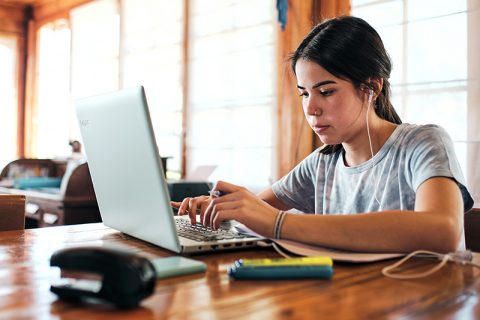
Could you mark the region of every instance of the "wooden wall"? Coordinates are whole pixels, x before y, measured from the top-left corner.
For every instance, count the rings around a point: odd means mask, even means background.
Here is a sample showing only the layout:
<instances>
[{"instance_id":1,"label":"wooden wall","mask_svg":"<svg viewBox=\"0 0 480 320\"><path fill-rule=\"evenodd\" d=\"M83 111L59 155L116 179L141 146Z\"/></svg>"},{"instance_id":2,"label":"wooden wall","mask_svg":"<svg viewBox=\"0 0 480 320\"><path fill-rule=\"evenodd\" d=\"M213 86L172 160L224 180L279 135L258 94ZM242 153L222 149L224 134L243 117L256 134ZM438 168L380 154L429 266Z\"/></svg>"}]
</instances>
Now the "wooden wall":
<instances>
[{"instance_id":1,"label":"wooden wall","mask_svg":"<svg viewBox=\"0 0 480 320\"><path fill-rule=\"evenodd\" d=\"M289 57L313 26L325 19L341 15L348 15L350 11L350 0L289 0L286 30L278 32L278 48L277 59L278 63L277 86L278 115L277 138L277 176L281 177L287 173L297 164L321 144L319 139L309 126L304 116L301 102L296 85L296 80L290 66Z\"/></svg>"},{"instance_id":2,"label":"wooden wall","mask_svg":"<svg viewBox=\"0 0 480 320\"><path fill-rule=\"evenodd\" d=\"M0 4L0 32L5 33L19 35L24 35L25 23L25 11L24 13L25 8L24 6L14 5Z\"/></svg>"}]
</instances>

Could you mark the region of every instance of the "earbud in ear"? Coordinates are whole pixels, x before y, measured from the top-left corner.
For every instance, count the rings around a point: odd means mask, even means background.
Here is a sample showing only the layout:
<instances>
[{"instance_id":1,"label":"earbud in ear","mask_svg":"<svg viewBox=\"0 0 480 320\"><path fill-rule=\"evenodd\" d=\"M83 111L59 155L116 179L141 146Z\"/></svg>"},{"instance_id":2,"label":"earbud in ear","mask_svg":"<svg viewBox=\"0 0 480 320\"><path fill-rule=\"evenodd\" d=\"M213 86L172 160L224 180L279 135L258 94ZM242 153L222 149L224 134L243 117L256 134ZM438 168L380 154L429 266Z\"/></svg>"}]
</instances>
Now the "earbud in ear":
<instances>
[{"instance_id":1,"label":"earbud in ear","mask_svg":"<svg viewBox=\"0 0 480 320\"><path fill-rule=\"evenodd\" d=\"M361 84L363 85L361 85L361 90L366 91L368 90L369 95L368 98L368 102L370 105L373 98L374 93L373 89L366 85Z\"/></svg>"},{"instance_id":2,"label":"earbud in ear","mask_svg":"<svg viewBox=\"0 0 480 320\"><path fill-rule=\"evenodd\" d=\"M369 88L369 92L368 103L370 107L372 100L374 91L373 93L373 89Z\"/></svg>"}]
</instances>

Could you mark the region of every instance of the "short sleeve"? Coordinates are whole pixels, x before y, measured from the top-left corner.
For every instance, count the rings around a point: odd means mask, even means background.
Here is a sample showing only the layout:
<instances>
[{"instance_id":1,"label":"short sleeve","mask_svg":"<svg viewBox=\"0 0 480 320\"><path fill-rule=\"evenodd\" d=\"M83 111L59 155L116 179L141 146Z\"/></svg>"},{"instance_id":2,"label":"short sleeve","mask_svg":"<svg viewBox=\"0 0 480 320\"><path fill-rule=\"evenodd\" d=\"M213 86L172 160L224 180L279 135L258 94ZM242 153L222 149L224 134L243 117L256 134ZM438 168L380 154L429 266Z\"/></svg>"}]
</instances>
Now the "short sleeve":
<instances>
[{"instance_id":1,"label":"short sleeve","mask_svg":"<svg viewBox=\"0 0 480 320\"><path fill-rule=\"evenodd\" d=\"M315 212L315 183L320 153L316 150L301 162L285 176L272 185L272 191L278 199L290 207L291 207L303 212Z\"/></svg>"},{"instance_id":2,"label":"short sleeve","mask_svg":"<svg viewBox=\"0 0 480 320\"><path fill-rule=\"evenodd\" d=\"M452 140L446 131L441 127L434 125L420 126L421 130L415 130L412 134L408 142L408 148L410 152L409 163L407 175L411 177L412 188L416 191L423 182L434 177L448 177L454 179L459 186L463 197L465 210L469 210L473 205L473 200L465 186L465 181L459 164L455 154Z\"/></svg>"}]
</instances>

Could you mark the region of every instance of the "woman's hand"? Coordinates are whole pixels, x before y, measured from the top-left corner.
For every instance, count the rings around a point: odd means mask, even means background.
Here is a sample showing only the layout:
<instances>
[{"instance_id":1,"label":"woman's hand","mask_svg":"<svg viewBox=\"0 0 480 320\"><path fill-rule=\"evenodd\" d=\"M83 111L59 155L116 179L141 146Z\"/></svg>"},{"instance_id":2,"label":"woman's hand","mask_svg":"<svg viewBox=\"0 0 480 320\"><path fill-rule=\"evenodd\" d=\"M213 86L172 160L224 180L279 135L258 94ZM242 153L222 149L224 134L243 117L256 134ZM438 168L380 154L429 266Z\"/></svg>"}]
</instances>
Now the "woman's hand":
<instances>
[{"instance_id":1,"label":"woman's hand","mask_svg":"<svg viewBox=\"0 0 480 320\"><path fill-rule=\"evenodd\" d=\"M235 220L245 225L255 232L267 237L271 237L278 210L267 203L245 188L222 181L218 181L213 190L217 190L226 194L220 197L212 196L205 211L203 209L201 215L201 220L204 225L216 230L220 227L221 222L225 220Z\"/></svg>"},{"instance_id":2,"label":"woman's hand","mask_svg":"<svg viewBox=\"0 0 480 320\"><path fill-rule=\"evenodd\" d=\"M178 209L178 215L184 215L188 214L191 222L191 224L196 224L196 216L199 211L201 216L202 216L209 204L212 198L209 196L199 196L193 198L189 197L184 199L180 202L171 201L171 206Z\"/></svg>"}]
</instances>

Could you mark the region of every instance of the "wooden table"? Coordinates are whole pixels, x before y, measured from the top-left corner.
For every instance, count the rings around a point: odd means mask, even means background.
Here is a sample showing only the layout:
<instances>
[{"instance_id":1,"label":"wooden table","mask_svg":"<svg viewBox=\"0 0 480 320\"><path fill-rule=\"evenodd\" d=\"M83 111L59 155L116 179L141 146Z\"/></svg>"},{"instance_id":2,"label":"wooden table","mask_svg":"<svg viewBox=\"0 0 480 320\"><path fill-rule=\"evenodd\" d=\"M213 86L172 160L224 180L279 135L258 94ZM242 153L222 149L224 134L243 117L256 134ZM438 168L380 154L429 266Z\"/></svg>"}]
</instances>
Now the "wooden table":
<instances>
[{"instance_id":1,"label":"wooden table","mask_svg":"<svg viewBox=\"0 0 480 320\"><path fill-rule=\"evenodd\" d=\"M118 245L135 250L150 258L168 256L172 253L118 232L99 223L91 224L54 227L21 231L0 232L0 319L22 318L49 319L161 319L165 318L182 319L337 319L409 318L413 317L437 319L480 319L480 306L478 302L480 289L480 270L451 263L434 275L418 280L397 280L386 278L380 274L381 268L393 261L357 265L349 264L334 264L335 274L333 280L238 281L231 280L226 273L227 267L240 257L277 257L276 251L268 249L202 255L193 257L208 263L207 274L188 275L157 281L155 294L144 300L139 308L128 310L117 310L108 305L81 305L60 301L49 289L50 283L59 278L59 269L49 267L49 258L54 251L65 247L85 245ZM432 261L416 260L410 266L419 270L427 265L431 265ZM476 253L475 258L479 264L480 258Z\"/></svg>"}]
</instances>

